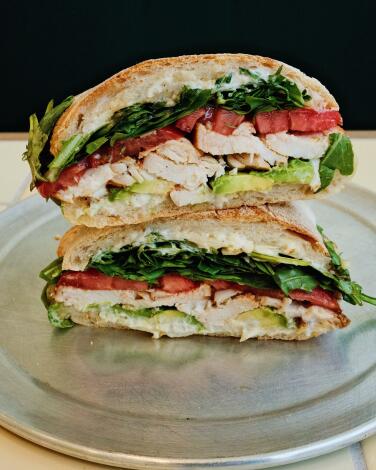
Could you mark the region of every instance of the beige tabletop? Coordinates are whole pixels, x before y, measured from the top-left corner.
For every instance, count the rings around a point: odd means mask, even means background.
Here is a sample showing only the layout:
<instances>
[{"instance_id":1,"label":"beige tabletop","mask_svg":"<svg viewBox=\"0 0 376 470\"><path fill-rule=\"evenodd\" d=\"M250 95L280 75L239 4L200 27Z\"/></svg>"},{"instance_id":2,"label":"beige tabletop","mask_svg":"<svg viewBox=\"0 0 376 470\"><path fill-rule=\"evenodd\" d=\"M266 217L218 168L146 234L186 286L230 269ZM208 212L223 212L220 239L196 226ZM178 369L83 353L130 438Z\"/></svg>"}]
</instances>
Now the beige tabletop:
<instances>
[{"instance_id":1,"label":"beige tabletop","mask_svg":"<svg viewBox=\"0 0 376 470\"><path fill-rule=\"evenodd\" d=\"M31 443L11 433L0 427L0 470L69 470L109 469L109 467L83 461L54 452ZM24 150L26 136L21 134L0 134L0 159L2 166L2 174L0 181L0 211L8 208L20 200L30 195L28 188L29 181L27 164L21 161L20 156ZM299 463L278 467L281 470L376 470L376 436L369 438L362 442L324 456ZM351 133L355 150L359 158L358 170L353 180L354 183L366 188L376 191L376 132L360 131Z\"/></svg>"}]
</instances>

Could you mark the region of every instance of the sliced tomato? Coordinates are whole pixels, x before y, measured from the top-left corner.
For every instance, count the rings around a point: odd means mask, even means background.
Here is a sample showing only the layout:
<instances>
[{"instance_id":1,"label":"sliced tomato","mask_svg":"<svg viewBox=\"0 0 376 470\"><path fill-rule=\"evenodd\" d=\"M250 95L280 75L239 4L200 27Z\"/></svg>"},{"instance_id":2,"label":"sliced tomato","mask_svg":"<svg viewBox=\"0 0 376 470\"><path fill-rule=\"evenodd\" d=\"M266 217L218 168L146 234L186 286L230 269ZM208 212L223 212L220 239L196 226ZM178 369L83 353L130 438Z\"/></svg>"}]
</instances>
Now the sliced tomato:
<instances>
[{"instance_id":1,"label":"sliced tomato","mask_svg":"<svg viewBox=\"0 0 376 470\"><path fill-rule=\"evenodd\" d=\"M58 183L64 187L67 187L78 184L79 181L87 169L89 168L88 161L85 159L69 167L62 171L58 179Z\"/></svg>"},{"instance_id":2,"label":"sliced tomato","mask_svg":"<svg viewBox=\"0 0 376 470\"><path fill-rule=\"evenodd\" d=\"M282 291L278 289L268 288L256 288L246 285L244 285L228 281L222 280L216 280L212 281L210 280L204 282L208 283L217 290L221 290L230 289L237 290L244 293L249 292L257 296L265 296L282 299L285 297Z\"/></svg>"},{"instance_id":3,"label":"sliced tomato","mask_svg":"<svg viewBox=\"0 0 376 470\"><path fill-rule=\"evenodd\" d=\"M284 294L280 289L268 288L257 288L251 287L250 290L254 295L259 296L263 296L275 298L282 299L286 296Z\"/></svg>"},{"instance_id":4,"label":"sliced tomato","mask_svg":"<svg viewBox=\"0 0 376 470\"><path fill-rule=\"evenodd\" d=\"M289 111L285 110L281 111L264 112L256 114L254 120L254 124L256 129L258 133L264 134L281 132L289 130Z\"/></svg>"},{"instance_id":5,"label":"sliced tomato","mask_svg":"<svg viewBox=\"0 0 376 470\"><path fill-rule=\"evenodd\" d=\"M315 287L311 292L307 292L299 289L291 291L289 294L289 297L294 300L301 301L306 301L312 304L333 310L337 312L341 311L340 307L334 293L330 292L319 287Z\"/></svg>"},{"instance_id":6,"label":"sliced tomato","mask_svg":"<svg viewBox=\"0 0 376 470\"><path fill-rule=\"evenodd\" d=\"M48 198L52 196L62 189L64 189L59 183L55 182L54 183L48 182L41 182L36 185L38 191L43 198Z\"/></svg>"},{"instance_id":7,"label":"sliced tomato","mask_svg":"<svg viewBox=\"0 0 376 470\"><path fill-rule=\"evenodd\" d=\"M193 129L197 121L201 118L206 114L206 109L204 108L200 108L198 109L192 113L176 121L174 125L179 129L183 131L184 132L190 133Z\"/></svg>"},{"instance_id":8,"label":"sliced tomato","mask_svg":"<svg viewBox=\"0 0 376 470\"><path fill-rule=\"evenodd\" d=\"M295 109L288 112L290 121L289 125L289 129L293 131L308 132L320 132L334 127L338 125L342 125L342 117L338 111L326 111L320 112L310 109Z\"/></svg>"},{"instance_id":9,"label":"sliced tomato","mask_svg":"<svg viewBox=\"0 0 376 470\"><path fill-rule=\"evenodd\" d=\"M224 280L207 280L209 281L204 281L209 284L216 290L225 290L230 289L237 290L242 292L246 292L250 290L249 286L239 284L237 283Z\"/></svg>"},{"instance_id":10,"label":"sliced tomato","mask_svg":"<svg viewBox=\"0 0 376 470\"><path fill-rule=\"evenodd\" d=\"M87 168L96 168L102 165L107 163L111 163L115 162L114 158L114 154L113 147L112 147L108 145L101 148L97 151L90 155L89 155L83 159L87 161Z\"/></svg>"},{"instance_id":11,"label":"sliced tomato","mask_svg":"<svg viewBox=\"0 0 376 470\"><path fill-rule=\"evenodd\" d=\"M140 137L130 138L123 140L117 141L114 146L114 157L115 161L124 156L138 156L139 153L143 151L149 150L169 140L174 140L179 139L185 135L179 130L172 126L167 126L167 127L153 131Z\"/></svg>"},{"instance_id":12,"label":"sliced tomato","mask_svg":"<svg viewBox=\"0 0 376 470\"><path fill-rule=\"evenodd\" d=\"M193 281L178 274L172 273L170 274L166 274L159 279L159 287L164 291L170 293L175 293L186 292L194 289L198 287L201 283Z\"/></svg>"},{"instance_id":13,"label":"sliced tomato","mask_svg":"<svg viewBox=\"0 0 376 470\"><path fill-rule=\"evenodd\" d=\"M222 290L231 289L239 285L237 284L229 281L223 280L209 280L204 282L211 285L215 290Z\"/></svg>"},{"instance_id":14,"label":"sliced tomato","mask_svg":"<svg viewBox=\"0 0 376 470\"><path fill-rule=\"evenodd\" d=\"M128 280L118 277L109 276L95 269L92 268L82 272L70 271L64 271L61 276L56 286L68 286L82 289L93 290L126 290L143 291L148 288L148 283L143 281L138 281Z\"/></svg>"},{"instance_id":15,"label":"sliced tomato","mask_svg":"<svg viewBox=\"0 0 376 470\"><path fill-rule=\"evenodd\" d=\"M278 110L270 112L258 113L254 118L254 124L258 133L265 134L281 132L289 130L303 132L320 132L334 127L338 125L342 125L342 117L338 111L325 111L319 112L312 109L300 108L288 111L286 110Z\"/></svg>"},{"instance_id":16,"label":"sliced tomato","mask_svg":"<svg viewBox=\"0 0 376 470\"><path fill-rule=\"evenodd\" d=\"M232 111L227 110L223 108L216 108L213 115L211 123L212 123L212 130L223 135L231 135L236 128L244 121L245 117L244 115L240 115Z\"/></svg>"},{"instance_id":17,"label":"sliced tomato","mask_svg":"<svg viewBox=\"0 0 376 470\"><path fill-rule=\"evenodd\" d=\"M79 162L63 170L59 176L58 180L54 182L43 182L37 185L37 188L40 194L45 198L50 197L57 193L58 191L63 190L70 186L78 184L79 181L88 168L88 163L86 159L84 159Z\"/></svg>"}]
</instances>

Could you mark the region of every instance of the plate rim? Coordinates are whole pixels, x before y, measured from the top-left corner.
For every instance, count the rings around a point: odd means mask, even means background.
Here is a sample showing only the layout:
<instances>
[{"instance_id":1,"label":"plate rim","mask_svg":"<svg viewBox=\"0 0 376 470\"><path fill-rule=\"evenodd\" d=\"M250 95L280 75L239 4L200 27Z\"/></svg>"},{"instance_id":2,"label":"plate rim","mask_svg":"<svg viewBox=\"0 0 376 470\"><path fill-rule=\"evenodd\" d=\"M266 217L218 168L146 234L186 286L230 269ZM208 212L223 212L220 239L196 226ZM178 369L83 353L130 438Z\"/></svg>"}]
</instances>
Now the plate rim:
<instances>
[{"instance_id":1,"label":"plate rim","mask_svg":"<svg viewBox=\"0 0 376 470\"><path fill-rule=\"evenodd\" d=\"M55 437L47 433L22 425L13 419L0 412L0 425L15 434L45 448L83 460L110 466L123 468L144 469L146 465L151 465L157 469L165 469L222 468L242 468L255 469L269 468L314 458L343 448L360 441L376 433L376 417L361 425L325 439L308 444L280 451L234 457L228 457L196 459L183 459L146 456L100 450Z\"/></svg>"}]
</instances>

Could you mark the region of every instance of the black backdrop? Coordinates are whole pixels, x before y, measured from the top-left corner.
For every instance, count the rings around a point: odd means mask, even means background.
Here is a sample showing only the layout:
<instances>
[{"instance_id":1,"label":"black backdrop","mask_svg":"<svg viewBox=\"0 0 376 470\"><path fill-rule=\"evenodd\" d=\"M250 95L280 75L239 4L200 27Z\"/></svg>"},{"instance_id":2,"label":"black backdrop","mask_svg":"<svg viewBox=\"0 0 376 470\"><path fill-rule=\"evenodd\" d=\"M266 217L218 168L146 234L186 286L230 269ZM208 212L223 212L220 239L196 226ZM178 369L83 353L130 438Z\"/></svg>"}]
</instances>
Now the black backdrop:
<instances>
[{"instance_id":1,"label":"black backdrop","mask_svg":"<svg viewBox=\"0 0 376 470\"><path fill-rule=\"evenodd\" d=\"M115 0L17 1L7 0L7 6L1 6L0 46L1 50L0 87L2 91L0 123L0 131L24 131L28 125L27 116L34 111L41 112L51 96L59 100L70 94L75 94L101 81L117 71L143 59L190 53L225 52L244 52L270 56L294 65L323 82L339 101L346 127L354 129L376 129L375 111L376 107L375 2L359 0L327 1L282 0L276 1L229 0L225 1Z\"/></svg>"}]
</instances>

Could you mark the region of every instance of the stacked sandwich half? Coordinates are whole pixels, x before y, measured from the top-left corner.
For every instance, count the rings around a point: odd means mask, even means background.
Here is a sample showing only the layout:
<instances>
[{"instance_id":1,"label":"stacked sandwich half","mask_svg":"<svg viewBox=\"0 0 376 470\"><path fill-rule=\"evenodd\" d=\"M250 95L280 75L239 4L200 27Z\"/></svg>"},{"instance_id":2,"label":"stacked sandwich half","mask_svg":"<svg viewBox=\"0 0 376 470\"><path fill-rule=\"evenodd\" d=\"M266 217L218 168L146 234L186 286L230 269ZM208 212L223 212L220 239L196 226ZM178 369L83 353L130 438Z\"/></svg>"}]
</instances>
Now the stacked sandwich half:
<instances>
[{"instance_id":1,"label":"stacked sandwich half","mask_svg":"<svg viewBox=\"0 0 376 470\"><path fill-rule=\"evenodd\" d=\"M58 249L58 258L42 271L41 276L46 282L43 297L52 325L63 328L78 324L142 330L160 336L180 337L194 334L232 336L242 338L307 339L348 324L350 320L342 313L341 300L360 305L364 302L376 304L351 278L333 242L327 238L304 203L293 201L323 196L340 188L355 169L351 143L342 128L342 119L335 100L323 85L294 68L271 59L243 54L218 54L150 60L124 70L97 86L56 106L51 101L41 121L31 115L29 143L25 155L31 168L33 183L41 195L61 205L63 215L75 226L64 235Z\"/></svg>"}]
</instances>

